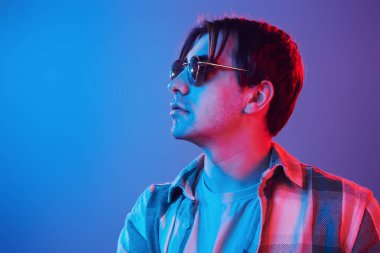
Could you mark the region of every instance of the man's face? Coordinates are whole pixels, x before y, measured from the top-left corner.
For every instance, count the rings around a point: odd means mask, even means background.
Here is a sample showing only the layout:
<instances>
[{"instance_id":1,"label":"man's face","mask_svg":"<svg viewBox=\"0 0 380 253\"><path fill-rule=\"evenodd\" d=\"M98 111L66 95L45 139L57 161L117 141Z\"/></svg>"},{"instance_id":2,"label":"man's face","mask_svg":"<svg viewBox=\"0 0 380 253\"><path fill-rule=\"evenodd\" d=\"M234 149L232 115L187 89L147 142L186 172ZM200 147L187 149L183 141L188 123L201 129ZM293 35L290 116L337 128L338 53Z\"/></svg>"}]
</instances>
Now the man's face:
<instances>
[{"instance_id":1,"label":"man's face","mask_svg":"<svg viewBox=\"0 0 380 253\"><path fill-rule=\"evenodd\" d=\"M174 94L173 102L177 103L188 111L179 110L171 111L171 115L173 122L171 133L174 138L186 140L199 145L204 145L211 142L217 142L222 140L237 131L242 117L242 111L244 107L242 94L235 75L235 71L216 68L211 67L208 78L197 85L189 84L187 70L186 68L173 80L168 85L168 90ZM187 62L189 62L192 56L207 56L209 47L208 34L206 34L197 41L187 55ZM232 57L232 45L233 41L231 38L216 63L229 66L233 66Z\"/></svg>"}]
</instances>

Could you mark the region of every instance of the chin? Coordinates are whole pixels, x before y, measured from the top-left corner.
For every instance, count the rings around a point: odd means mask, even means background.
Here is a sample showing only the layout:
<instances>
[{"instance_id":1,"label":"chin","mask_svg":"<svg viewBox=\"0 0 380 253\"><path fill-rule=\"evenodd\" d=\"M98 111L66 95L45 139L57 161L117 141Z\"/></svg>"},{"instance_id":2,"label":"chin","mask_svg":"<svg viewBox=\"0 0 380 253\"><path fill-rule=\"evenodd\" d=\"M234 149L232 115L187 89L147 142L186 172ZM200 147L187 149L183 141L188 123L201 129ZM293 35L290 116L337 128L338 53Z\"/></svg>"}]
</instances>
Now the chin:
<instances>
[{"instance_id":1,"label":"chin","mask_svg":"<svg viewBox=\"0 0 380 253\"><path fill-rule=\"evenodd\" d=\"M189 132L187 128L187 132L185 129L177 129L173 127L172 126L171 133L172 137L178 140L183 140L194 144L197 146L201 147L203 142L201 140L202 138L193 132L194 133Z\"/></svg>"},{"instance_id":2,"label":"chin","mask_svg":"<svg viewBox=\"0 0 380 253\"><path fill-rule=\"evenodd\" d=\"M187 135L185 131L182 130L184 129L180 129L173 127L171 129L171 135L174 137L172 138L178 139L188 139L186 138L187 136Z\"/></svg>"},{"instance_id":3,"label":"chin","mask_svg":"<svg viewBox=\"0 0 380 253\"><path fill-rule=\"evenodd\" d=\"M171 129L171 135L176 139L186 140L190 140L191 139L193 134L192 135L189 127L182 127L179 125L173 124L172 128Z\"/></svg>"}]
</instances>

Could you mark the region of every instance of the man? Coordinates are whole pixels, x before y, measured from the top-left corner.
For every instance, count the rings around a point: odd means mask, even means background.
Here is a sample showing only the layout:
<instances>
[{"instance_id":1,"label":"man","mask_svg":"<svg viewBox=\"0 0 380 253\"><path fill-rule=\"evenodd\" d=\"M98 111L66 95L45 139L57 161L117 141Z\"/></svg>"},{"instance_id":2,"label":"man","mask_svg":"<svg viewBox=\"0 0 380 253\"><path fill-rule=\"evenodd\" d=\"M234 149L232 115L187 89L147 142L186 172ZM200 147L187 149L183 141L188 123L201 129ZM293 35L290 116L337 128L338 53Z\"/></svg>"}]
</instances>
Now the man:
<instances>
[{"instance_id":1,"label":"man","mask_svg":"<svg viewBox=\"0 0 380 253\"><path fill-rule=\"evenodd\" d=\"M184 44L179 58L171 67L168 89L174 95L171 114L173 121L171 132L174 138L186 140L200 147L204 152L179 173L173 183L151 185L144 191L129 214L119 238L118 252L380 252L380 215L379 206L371 191L350 181L301 162L272 140L284 126L290 117L303 84L303 67L297 46L285 32L267 23L239 18L225 18L219 20L205 21L191 31Z\"/></svg>"}]
</instances>

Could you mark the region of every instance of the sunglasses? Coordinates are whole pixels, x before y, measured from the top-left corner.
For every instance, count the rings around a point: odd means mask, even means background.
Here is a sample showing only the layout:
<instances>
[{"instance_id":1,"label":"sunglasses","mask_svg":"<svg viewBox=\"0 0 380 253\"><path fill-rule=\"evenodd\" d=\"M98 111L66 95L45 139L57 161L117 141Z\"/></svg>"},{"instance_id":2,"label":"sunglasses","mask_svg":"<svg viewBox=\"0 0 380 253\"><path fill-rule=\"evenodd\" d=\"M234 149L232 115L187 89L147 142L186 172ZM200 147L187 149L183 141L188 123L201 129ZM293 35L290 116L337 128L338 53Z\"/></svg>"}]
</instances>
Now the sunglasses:
<instances>
[{"instance_id":1,"label":"sunglasses","mask_svg":"<svg viewBox=\"0 0 380 253\"><path fill-rule=\"evenodd\" d=\"M170 80L174 80L186 67L187 70L189 83L194 84L198 79L202 71L200 71L200 67L205 66L207 66L230 70L242 71L247 72L248 70L243 69L234 67L217 64L212 63L205 61L201 58L198 56L192 56L189 62L186 62L182 60L175 60L170 69Z\"/></svg>"}]
</instances>

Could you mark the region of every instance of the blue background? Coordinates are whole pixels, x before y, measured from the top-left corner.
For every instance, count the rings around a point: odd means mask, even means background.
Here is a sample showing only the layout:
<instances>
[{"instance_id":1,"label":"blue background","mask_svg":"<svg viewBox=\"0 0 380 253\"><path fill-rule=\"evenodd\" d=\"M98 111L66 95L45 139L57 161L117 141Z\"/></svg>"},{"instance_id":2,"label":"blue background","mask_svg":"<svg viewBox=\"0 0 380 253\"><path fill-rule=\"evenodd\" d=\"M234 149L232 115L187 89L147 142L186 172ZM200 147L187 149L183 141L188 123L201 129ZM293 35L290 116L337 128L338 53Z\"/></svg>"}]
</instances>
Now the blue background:
<instances>
[{"instance_id":1,"label":"blue background","mask_svg":"<svg viewBox=\"0 0 380 253\"><path fill-rule=\"evenodd\" d=\"M169 103L172 97L166 88L169 67L178 54L183 40L199 16L222 16L226 14L235 14L268 21L291 34L299 46L305 66L305 83L293 115L288 124L275 140L301 160L356 182L373 190L376 198L380 197L378 165L380 133L379 87L380 53L380 2L375 0L358 1L177 1L14 1L0 0L0 252L115 252L117 239L126 215L142 191L150 184L172 181L181 169L202 152L191 144L173 139L170 134Z\"/></svg>"}]
</instances>

